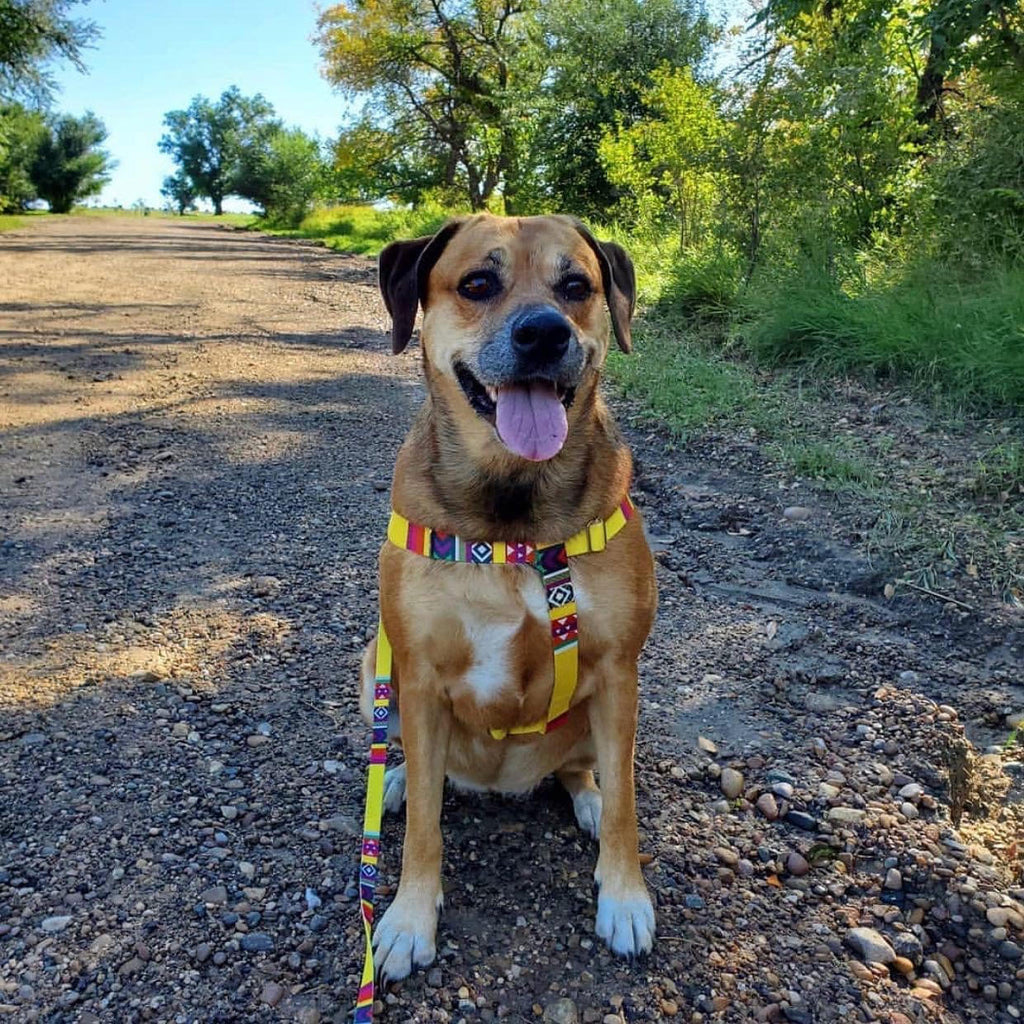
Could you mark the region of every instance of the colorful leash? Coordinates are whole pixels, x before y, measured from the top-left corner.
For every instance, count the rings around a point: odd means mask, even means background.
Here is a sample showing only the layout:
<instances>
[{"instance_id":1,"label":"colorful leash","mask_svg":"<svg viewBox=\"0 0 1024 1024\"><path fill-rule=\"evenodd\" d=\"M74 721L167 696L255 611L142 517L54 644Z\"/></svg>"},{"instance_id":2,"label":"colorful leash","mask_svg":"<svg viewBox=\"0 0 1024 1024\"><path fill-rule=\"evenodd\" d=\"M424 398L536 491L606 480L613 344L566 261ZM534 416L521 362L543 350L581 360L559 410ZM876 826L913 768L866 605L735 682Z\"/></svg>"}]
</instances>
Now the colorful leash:
<instances>
[{"instance_id":1,"label":"colorful leash","mask_svg":"<svg viewBox=\"0 0 1024 1024\"><path fill-rule=\"evenodd\" d=\"M530 564L540 573L547 599L554 664L554 684L546 718L530 725L490 730L492 737L499 740L511 735L548 732L564 724L578 680L578 615L568 558L602 550L633 516L635 509L628 495L607 519L594 522L565 542L539 547L526 543L467 542L461 538L412 523L393 511L388 526L388 540L397 546L433 560L478 564ZM373 734L368 775L360 874L360 903L365 936L364 963L355 1013L354 1024L372 1024L375 989L375 971L372 940L373 900L378 874L392 672L392 649L381 618L378 625L373 712Z\"/></svg>"},{"instance_id":2,"label":"colorful leash","mask_svg":"<svg viewBox=\"0 0 1024 1024\"><path fill-rule=\"evenodd\" d=\"M377 883L382 819L392 672L392 649L381 619L378 626L374 690L372 739L367 784L367 794L361 855L360 882L360 903L365 935L365 952L363 969L355 1012L355 1024L372 1024L375 993L375 971L372 946L373 900Z\"/></svg>"}]
</instances>

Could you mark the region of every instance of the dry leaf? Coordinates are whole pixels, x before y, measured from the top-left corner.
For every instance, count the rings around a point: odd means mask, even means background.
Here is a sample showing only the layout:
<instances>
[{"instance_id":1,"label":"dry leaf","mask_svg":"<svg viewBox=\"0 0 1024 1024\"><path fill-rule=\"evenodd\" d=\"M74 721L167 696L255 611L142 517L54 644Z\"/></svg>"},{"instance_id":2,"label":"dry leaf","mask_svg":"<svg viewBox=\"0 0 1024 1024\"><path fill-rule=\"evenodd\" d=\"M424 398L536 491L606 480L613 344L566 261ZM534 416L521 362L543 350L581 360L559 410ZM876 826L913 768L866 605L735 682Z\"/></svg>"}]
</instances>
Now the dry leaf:
<instances>
[{"instance_id":1,"label":"dry leaf","mask_svg":"<svg viewBox=\"0 0 1024 1024\"><path fill-rule=\"evenodd\" d=\"M778 622L772 620L767 623L766 630L766 634L769 640L773 639L776 635L778 631Z\"/></svg>"},{"instance_id":2,"label":"dry leaf","mask_svg":"<svg viewBox=\"0 0 1024 1024\"><path fill-rule=\"evenodd\" d=\"M890 600L894 597L896 588L892 583L887 583L884 588L884 595L886 599Z\"/></svg>"},{"instance_id":3,"label":"dry leaf","mask_svg":"<svg viewBox=\"0 0 1024 1024\"><path fill-rule=\"evenodd\" d=\"M783 887L777 875L771 873L766 880L768 885L779 888Z\"/></svg>"}]
</instances>

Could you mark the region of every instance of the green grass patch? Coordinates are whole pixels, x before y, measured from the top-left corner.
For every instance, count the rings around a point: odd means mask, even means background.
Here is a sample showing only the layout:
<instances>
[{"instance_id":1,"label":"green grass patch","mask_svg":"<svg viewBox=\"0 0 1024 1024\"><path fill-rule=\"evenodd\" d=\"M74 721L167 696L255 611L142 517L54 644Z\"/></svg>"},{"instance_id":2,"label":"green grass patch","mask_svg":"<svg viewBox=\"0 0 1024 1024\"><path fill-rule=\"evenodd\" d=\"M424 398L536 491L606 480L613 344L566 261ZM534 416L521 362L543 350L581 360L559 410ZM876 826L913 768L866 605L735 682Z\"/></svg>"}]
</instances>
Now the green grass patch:
<instances>
[{"instance_id":1,"label":"green grass patch","mask_svg":"<svg viewBox=\"0 0 1024 1024\"><path fill-rule=\"evenodd\" d=\"M988 274L972 279L959 278L956 268L928 261L896 281L841 287L821 274L808 271L774 283L760 281L742 296L742 310L734 332L743 346L759 360L771 363L799 361L815 373L862 371L908 383L940 403L956 403L974 411L1024 405L1024 267L993 267Z\"/></svg>"},{"instance_id":2,"label":"green grass patch","mask_svg":"<svg viewBox=\"0 0 1024 1024\"><path fill-rule=\"evenodd\" d=\"M298 237L320 239L330 248L342 251L375 256L390 242L397 239L412 238L436 232L453 214L438 207L425 207L414 210L382 210L369 206L350 205L315 210L305 217L297 229L276 229L271 226L260 228L270 234L283 237Z\"/></svg>"},{"instance_id":3,"label":"green grass patch","mask_svg":"<svg viewBox=\"0 0 1024 1024\"><path fill-rule=\"evenodd\" d=\"M833 486L852 486L872 488L878 483L877 474L867 461L843 446L830 442L818 440L791 440L779 444L781 460L800 476Z\"/></svg>"}]
</instances>

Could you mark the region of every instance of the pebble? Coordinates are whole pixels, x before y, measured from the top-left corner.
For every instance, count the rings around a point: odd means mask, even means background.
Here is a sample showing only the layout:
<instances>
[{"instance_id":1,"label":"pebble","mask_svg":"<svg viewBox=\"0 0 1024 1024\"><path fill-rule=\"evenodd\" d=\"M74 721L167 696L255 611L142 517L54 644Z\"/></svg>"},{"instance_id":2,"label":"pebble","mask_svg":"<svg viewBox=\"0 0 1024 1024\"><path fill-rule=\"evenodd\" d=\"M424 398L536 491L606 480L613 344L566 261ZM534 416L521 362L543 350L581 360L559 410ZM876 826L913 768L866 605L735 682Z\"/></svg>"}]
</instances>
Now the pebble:
<instances>
[{"instance_id":1,"label":"pebble","mask_svg":"<svg viewBox=\"0 0 1024 1024\"><path fill-rule=\"evenodd\" d=\"M771 793L763 793L757 800L756 805L759 812L769 821L775 821L779 815L779 811L777 803L774 797Z\"/></svg>"},{"instance_id":2,"label":"pebble","mask_svg":"<svg viewBox=\"0 0 1024 1024\"><path fill-rule=\"evenodd\" d=\"M739 860L739 855L734 851L725 847L716 847L714 853L719 862L730 868L735 868Z\"/></svg>"},{"instance_id":3,"label":"pebble","mask_svg":"<svg viewBox=\"0 0 1024 1024\"><path fill-rule=\"evenodd\" d=\"M722 793L730 800L735 799L743 792L744 782L744 777L742 773L732 768L724 768L719 781Z\"/></svg>"},{"instance_id":4,"label":"pebble","mask_svg":"<svg viewBox=\"0 0 1024 1024\"><path fill-rule=\"evenodd\" d=\"M274 950L274 943L272 937L266 933L258 932L252 932L242 936L241 941L242 948L249 952L268 952Z\"/></svg>"},{"instance_id":5,"label":"pebble","mask_svg":"<svg viewBox=\"0 0 1024 1024\"><path fill-rule=\"evenodd\" d=\"M888 890L899 891L903 889L903 884L901 872L895 868L891 868L887 871L884 883L884 888Z\"/></svg>"},{"instance_id":6,"label":"pebble","mask_svg":"<svg viewBox=\"0 0 1024 1024\"><path fill-rule=\"evenodd\" d=\"M799 853L795 851L791 851L787 857L786 862L786 868L789 873L796 877L801 877L805 875L809 872L810 868L808 861Z\"/></svg>"},{"instance_id":7,"label":"pebble","mask_svg":"<svg viewBox=\"0 0 1024 1024\"><path fill-rule=\"evenodd\" d=\"M264 984L261 995L261 1001L271 1007L275 1007L281 1000L285 994L285 989L279 984L273 981L269 981Z\"/></svg>"},{"instance_id":8,"label":"pebble","mask_svg":"<svg viewBox=\"0 0 1024 1024\"><path fill-rule=\"evenodd\" d=\"M579 1024L579 1012L575 1003L570 998L560 998L546 1006L543 1011L543 1021L549 1024Z\"/></svg>"},{"instance_id":9,"label":"pebble","mask_svg":"<svg viewBox=\"0 0 1024 1024\"><path fill-rule=\"evenodd\" d=\"M855 824L863 822L866 816L866 811L862 809L843 807L834 807L829 809L828 816L830 820L842 823Z\"/></svg>"},{"instance_id":10,"label":"pebble","mask_svg":"<svg viewBox=\"0 0 1024 1024\"><path fill-rule=\"evenodd\" d=\"M50 934L61 932L70 924L73 919L71 915L57 915L44 918L40 924L40 929L44 932Z\"/></svg>"},{"instance_id":11,"label":"pebble","mask_svg":"<svg viewBox=\"0 0 1024 1024\"><path fill-rule=\"evenodd\" d=\"M1011 925L1019 930L1024 930L1024 916L1011 908L1007 907L991 907L986 910L986 916L989 923L996 927L1007 927L1007 925Z\"/></svg>"},{"instance_id":12,"label":"pebble","mask_svg":"<svg viewBox=\"0 0 1024 1024\"><path fill-rule=\"evenodd\" d=\"M786 822L801 830L814 832L818 830L819 824L816 818L812 815L806 812L797 810L790 810L786 815L784 819Z\"/></svg>"},{"instance_id":13,"label":"pebble","mask_svg":"<svg viewBox=\"0 0 1024 1024\"><path fill-rule=\"evenodd\" d=\"M195 955L196 961L201 964L206 962L206 960L211 956L211 948L209 944L204 942L199 944L196 948Z\"/></svg>"},{"instance_id":14,"label":"pebble","mask_svg":"<svg viewBox=\"0 0 1024 1024\"><path fill-rule=\"evenodd\" d=\"M702 736L698 736L698 746L700 750L711 755L717 755L718 751L717 745L711 740Z\"/></svg>"},{"instance_id":15,"label":"pebble","mask_svg":"<svg viewBox=\"0 0 1024 1024\"><path fill-rule=\"evenodd\" d=\"M784 509L782 514L785 519L795 522L802 522L807 520L811 517L812 513L811 509L803 506L789 506Z\"/></svg>"},{"instance_id":16,"label":"pebble","mask_svg":"<svg viewBox=\"0 0 1024 1024\"><path fill-rule=\"evenodd\" d=\"M891 964L897 955L889 943L877 930L867 927L859 927L850 930L844 937L844 942L865 961L886 964Z\"/></svg>"}]
</instances>

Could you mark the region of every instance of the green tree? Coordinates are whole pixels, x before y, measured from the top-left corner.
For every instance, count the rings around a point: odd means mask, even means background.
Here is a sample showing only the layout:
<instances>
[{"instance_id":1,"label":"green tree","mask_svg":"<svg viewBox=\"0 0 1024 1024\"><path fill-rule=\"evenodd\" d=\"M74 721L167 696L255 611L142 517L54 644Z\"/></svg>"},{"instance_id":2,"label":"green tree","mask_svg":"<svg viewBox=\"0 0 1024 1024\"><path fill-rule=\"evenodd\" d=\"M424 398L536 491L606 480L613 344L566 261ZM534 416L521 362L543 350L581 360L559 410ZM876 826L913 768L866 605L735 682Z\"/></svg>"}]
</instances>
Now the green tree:
<instances>
[{"instance_id":1,"label":"green tree","mask_svg":"<svg viewBox=\"0 0 1024 1024\"><path fill-rule=\"evenodd\" d=\"M608 177L607 166L598 153L601 141L611 125L624 129L651 114L647 101L657 71L663 67L695 69L698 78L718 33L705 14L702 0L568 0L547 6L541 18L549 53L541 128L537 133L538 158L550 203L574 212L602 218L613 211L621 191Z\"/></svg>"},{"instance_id":2,"label":"green tree","mask_svg":"<svg viewBox=\"0 0 1024 1024\"><path fill-rule=\"evenodd\" d=\"M524 155L531 132L530 98L539 90L545 66L540 58L536 18L537 0L476 0L471 5L452 0L349 0L326 9L321 15L319 43L327 79L347 95L369 99L363 118L396 136L424 157L422 166L431 170L431 186L459 195L472 210L483 209L500 189L508 212L515 211L520 187L528 173Z\"/></svg>"},{"instance_id":3,"label":"green tree","mask_svg":"<svg viewBox=\"0 0 1024 1024\"><path fill-rule=\"evenodd\" d=\"M0 104L0 213L20 210L37 195L30 172L40 142L46 131L43 115L37 111L30 110L18 103Z\"/></svg>"},{"instance_id":4,"label":"green tree","mask_svg":"<svg viewBox=\"0 0 1024 1024\"><path fill-rule=\"evenodd\" d=\"M168 112L164 117L164 125L168 130L159 141L159 150L170 156L183 174L191 181L196 195L208 198L213 203L215 215L221 215L224 197L238 193L245 166L257 160L253 153L265 150L271 137L282 128L275 116L273 106L260 94L250 97L243 96L237 87L232 86L214 103L202 96L196 96L187 109Z\"/></svg>"},{"instance_id":5,"label":"green tree","mask_svg":"<svg viewBox=\"0 0 1024 1024\"><path fill-rule=\"evenodd\" d=\"M191 180L183 171L179 170L173 175L165 177L160 192L177 211L180 216L195 208L196 194L195 188Z\"/></svg>"},{"instance_id":6,"label":"green tree","mask_svg":"<svg viewBox=\"0 0 1024 1024\"><path fill-rule=\"evenodd\" d=\"M297 128L278 130L267 139L265 145L243 149L239 177L235 187L236 193L260 206L268 220L295 227L306 214L325 183L325 166L321 155L319 142Z\"/></svg>"},{"instance_id":7,"label":"green tree","mask_svg":"<svg viewBox=\"0 0 1024 1024\"><path fill-rule=\"evenodd\" d=\"M68 60L81 71L85 70L81 52L98 37L98 29L92 22L72 17L69 10L81 0L0 0L0 98L22 98L43 105L48 103L54 90L53 78L45 66L49 61L62 58Z\"/></svg>"},{"instance_id":8,"label":"green tree","mask_svg":"<svg viewBox=\"0 0 1024 1024\"><path fill-rule=\"evenodd\" d=\"M39 196L48 202L52 213L67 213L76 202L98 193L109 180L109 172L114 166L108 153L100 147L107 136L106 128L94 114L87 112L81 119L68 115L59 116L48 125L39 143L30 170L31 179Z\"/></svg>"},{"instance_id":9,"label":"green tree","mask_svg":"<svg viewBox=\"0 0 1024 1024\"><path fill-rule=\"evenodd\" d=\"M611 182L631 195L641 222L658 220L667 215L676 221L680 250L703 242L716 198L715 171L723 128L710 87L698 85L689 69L662 69L652 74L652 85L641 99L651 113L648 117L606 132L599 145L599 153Z\"/></svg>"}]
</instances>

